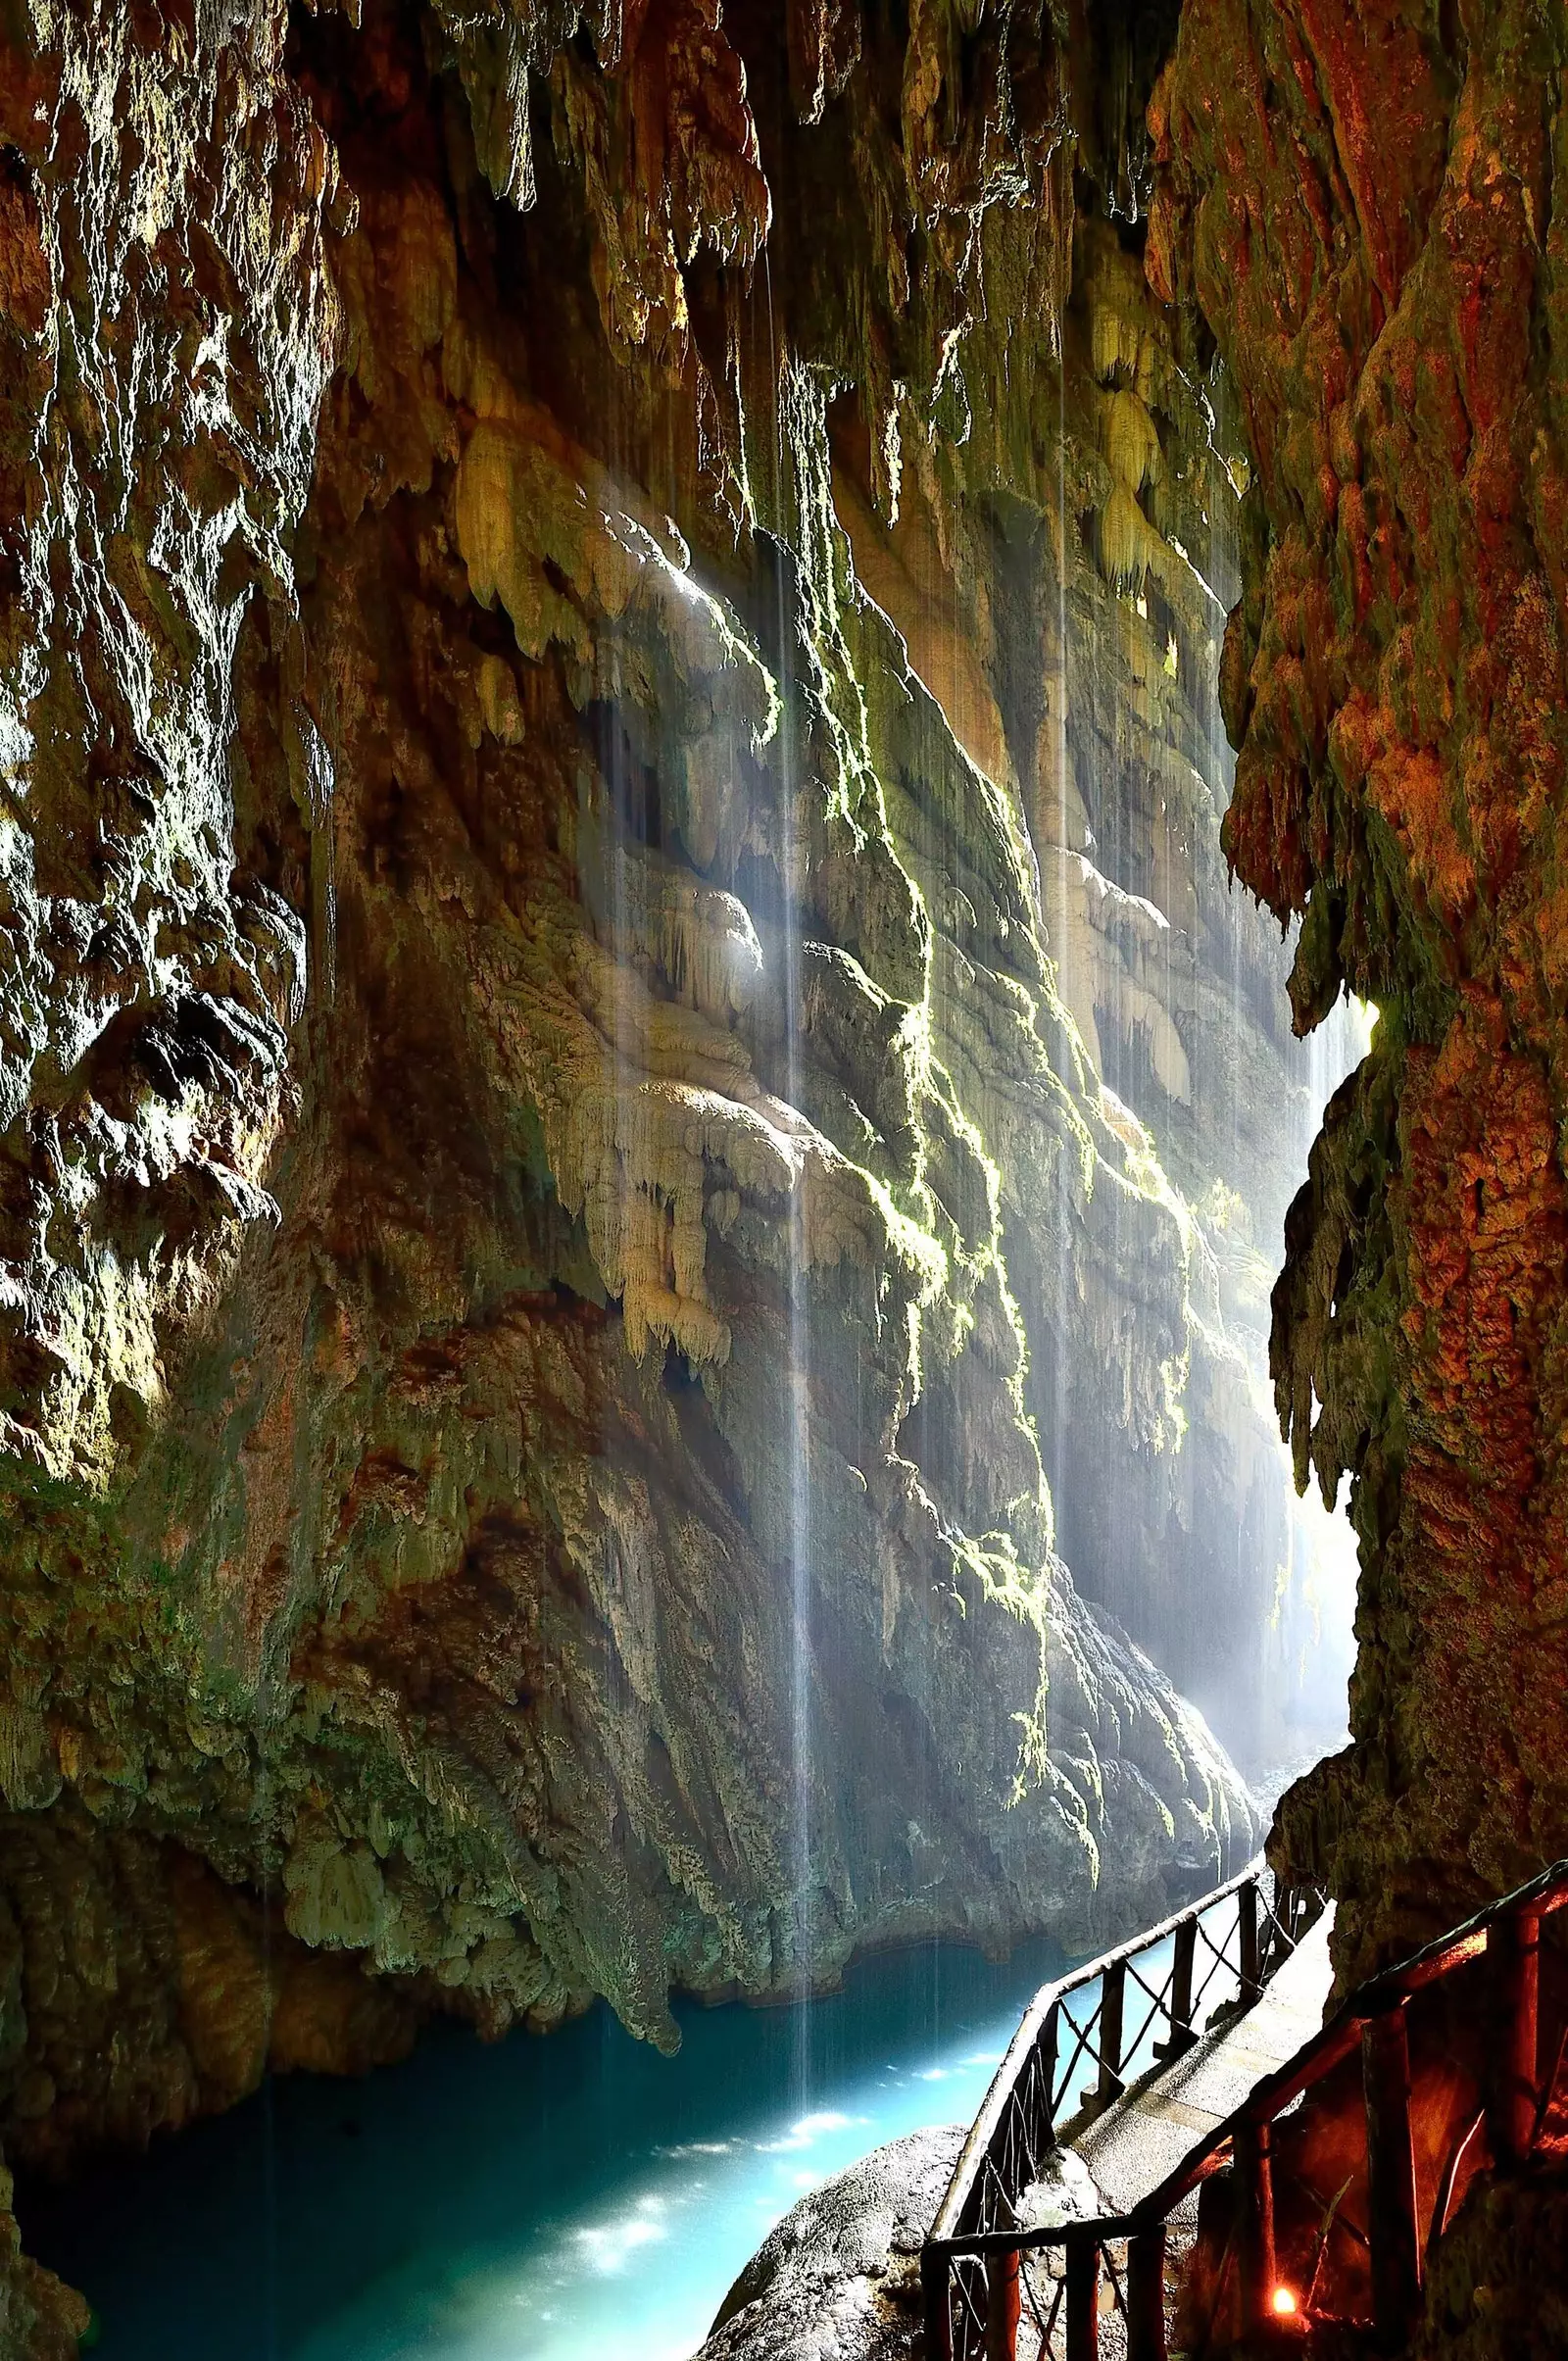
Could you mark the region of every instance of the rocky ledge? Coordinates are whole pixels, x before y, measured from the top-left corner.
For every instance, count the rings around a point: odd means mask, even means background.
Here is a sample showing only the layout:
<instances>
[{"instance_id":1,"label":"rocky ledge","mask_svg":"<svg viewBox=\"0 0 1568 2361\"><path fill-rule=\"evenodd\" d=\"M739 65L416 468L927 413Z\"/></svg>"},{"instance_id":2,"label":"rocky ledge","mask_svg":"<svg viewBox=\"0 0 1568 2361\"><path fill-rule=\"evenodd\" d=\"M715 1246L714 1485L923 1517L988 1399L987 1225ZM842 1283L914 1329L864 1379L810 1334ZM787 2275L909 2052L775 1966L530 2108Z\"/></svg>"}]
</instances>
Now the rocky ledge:
<instances>
[{"instance_id":1,"label":"rocky ledge","mask_svg":"<svg viewBox=\"0 0 1568 2361\"><path fill-rule=\"evenodd\" d=\"M918 2252L962 2146L966 2126L926 2129L888 2144L801 2200L770 2235L730 2291L696 2361L904 2361L923 2348Z\"/></svg>"}]
</instances>

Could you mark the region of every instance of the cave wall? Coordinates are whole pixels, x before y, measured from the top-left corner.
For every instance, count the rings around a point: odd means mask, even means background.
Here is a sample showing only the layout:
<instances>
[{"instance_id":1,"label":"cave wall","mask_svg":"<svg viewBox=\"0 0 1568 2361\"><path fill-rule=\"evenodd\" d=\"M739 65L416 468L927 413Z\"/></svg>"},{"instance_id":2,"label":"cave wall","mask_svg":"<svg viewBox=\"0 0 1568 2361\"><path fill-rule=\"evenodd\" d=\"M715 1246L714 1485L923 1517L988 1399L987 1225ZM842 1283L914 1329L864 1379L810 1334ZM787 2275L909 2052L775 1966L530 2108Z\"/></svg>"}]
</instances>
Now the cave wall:
<instances>
[{"instance_id":1,"label":"cave wall","mask_svg":"<svg viewBox=\"0 0 1568 2361\"><path fill-rule=\"evenodd\" d=\"M1226 637L1226 715L1241 750L1226 841L1240 872L1275 911L1301 917L1291 994L1301 1028L1317 1023L1348 984L1381 1011L1371 1054L1334 1100L1288 1227L1287 1266L1274 1298L1275 1385L1300 1471L1331 1493L1348 1470L1362 1562L1351 1746L1288 1796L1275 1832L1282 1857L1325 1873L1341 1899L1335 1942L1341 1974L1352 1977L1567 1850L1562 1624L1564 1496L1563 917L1559 837L1564 753L1564 25L1559 9L1517 4L1382 7L1193 0L1152 113L1161 179L1149 245L1154 288L1200 306L1229 363L1258 468L1245 593Z\"/></svg>"},{"instance_id":2,"label":"cave wall","mask_svg":"<svg viewBox=\"0 0 1568 2361\"><path fill-rule=\"evenodd\" d=\"M602 1993L640 2031L668 2038L667 1993L798 1991L869 1943L956 1933L999 1946L1035 1925L1090 1942L1250 1848L1252 1803L1167 1673L1196 1674L1195 1612L1221 1582L1232 1697L1262 1665L1289 1511L1255 1373L1262 1278L1312 1102L1281 1032L1279 935L1230 889L1217 833L1229 783L1208 690L1247 524L1240 427L1206 357L1148 296L1138 251L1149 169L1136 41L1059 39L1048 13L658 8L309 13L147 5L30 9L3 49L0 736L4 738L0 1346L6 1693L0 1706L0 2125L9 2154L40 2167L225 2103L272 2062L354 2065L396 2052L431 2007L544 2027Z\"/></svg>"}]
</instances>

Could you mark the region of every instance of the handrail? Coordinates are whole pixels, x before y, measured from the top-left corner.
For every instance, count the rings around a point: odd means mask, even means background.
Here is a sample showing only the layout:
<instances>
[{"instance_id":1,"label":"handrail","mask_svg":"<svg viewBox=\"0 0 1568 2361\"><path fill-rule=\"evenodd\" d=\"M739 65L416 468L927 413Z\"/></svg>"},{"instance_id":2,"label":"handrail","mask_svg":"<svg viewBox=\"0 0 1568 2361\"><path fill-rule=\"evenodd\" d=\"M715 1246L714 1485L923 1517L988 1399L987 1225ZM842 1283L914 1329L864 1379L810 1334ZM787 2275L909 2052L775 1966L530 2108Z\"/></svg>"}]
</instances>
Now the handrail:
<instances>
[{"instance_id":1,"label":"handrail","mask_svg":"<svg viewBox=\"0 0 1568 2361\"><path fill-rule=\"evenodd\" d=\"M1220 1968L1231 1969L1228 1935L1216 1945L1204 1922L1230 1899L1236 1901L1236 1982L1243 2006L1250 2003L1324 1906L1317 1889L1279 1889L1270 1903L1263 1891L1264 1865L1260 1857L1224 1884L1138 1936L1041 1989L1029 2005L971 2128L921 2253L931 2361L962 2361L997 2344L996 2310L1017 2319L1016 2255L1041 2240L1019 2236L1016 2205L1059 2136L1057 2116L1086 2054L1098 2080L1074 2112L1073 2122L1102 2111L1125 2089L1125 2071L1156 2018L1164 2014L1170 2037L1155 2055L1173 2056L1195 2041L1198 2011ZM987 2290L983 2306L966 2261L991 2254L1012 2257L1012 2287ZM1157 1992L1137 1970L1135 1963L1172 1938L1172 1959ZM1129 1975L1151 2003L1132 2041L1125 2041L1125 1996ZM1080 2024L1065 2007L1071 1995L1099 1984L1099 2000ZM1199 1935L1213 1956L1194 1989ZM1063 2022L1073 2037L1065 2068L1057 2075ZM953 2296L957 2295L957 2335L954 2335Z\"/></svg>"},{"instance_id":2,"label":"handrail","mask_svg":"<svg viewBox=\"0 0 1568 2361\"><path fill-rule=\"evenodd\" d=\"M1191 2191L1231 2139L1236 2125L1270 2121L1353 2052L1364 2030L1401 2009L1404 2001L1438 1978L1484 1955L1493 1929L1512 1925L1520 1916L1537 1911L1544 1917L1568 1903L1568 1862L1566 1858L1403 1961L1378 1973L1355 1989L1320 2031L1294 2057L1258 2083L1248 2098L1217 2131L1199 2143L1127 2219L1130 2225L1146 2226L1156 2214L1162 2219ZM1529 2144L1534 2144L1536 2094L1531 2077Z\"/></svg>"},{"instance_id":3,"label":"handrail","mask_svg":"<svg viewBox=\"0 0 1568 2361\"><path fill-rule=\"evenodd\" d=\"M1551 2091L1539 2090L1539 1944L1541 1920L1568 1903L1567 1858L1359 1986L1298 2054L1262 2079L1227 2120L1201 2139L1156 2188L1126 2214L1048 2227L959 2225L951 2187L922 2253L929 2361L949 2361L981 2349L965 2332L978 2320L987 2352L1015 2350L1019 2254L1053 2246L1066 2248L1067 2271L1042 2331L1041 2353L1049 2353L1064 2291L1069 2361L1098 2351L1099 2281L1106 2243L1128 2241L1127 2288L1111 2279L1128 2325L1128 2361L1165 2361L1162 2278L1168 2217L1229 2155L1242 2177L1244 2328L1265 2321L1274 2280L1271 2125L1286 2108L1361 2047L1367 2123L1375 2326L1390 2336L1408 2327L1434 2244L1446 2223L1462 2155L1484 2121L1494 2160L1526 2158L1537 2142ZM1415 2207L1405 2004L1416 1992L1484 1956L1494 1964L1503 2039L1484 2105L1445 2166L1425 2247L1419 2243ZM960 2285L959 2336L953 2336L950 2285L961 2260L984 2267L984 2310ZM1168 1921L1106 1962L1163 1940L1178 1921ZM1246 1885L1250 1871L1195 1906L1202 1912ZM958 2164L960 2173L1001 2082L1000 2074ZM986 2332L999 2313L994 2288L1004 2289L1001 2341ZM1047 1987L1030 2014L1058 1988Z\"/></svg>"},{"instance_id":4,"label":"handrail","mask_svg":"<svg viewBox=\"0 0 1568 2361\"><path fill-rule=\"evenodd\" d=\"M1261 1855L1225 1884L1130 1940L1040 1989L1030 2002L971 2128L929 2235L930 2240L949 2240L958 2236L960 2216L984 2154L1053 2010L1073 1992L1102 1979L1106 1972L1136 1959L1258 1878Z\"/></svg>"}]
</instances>

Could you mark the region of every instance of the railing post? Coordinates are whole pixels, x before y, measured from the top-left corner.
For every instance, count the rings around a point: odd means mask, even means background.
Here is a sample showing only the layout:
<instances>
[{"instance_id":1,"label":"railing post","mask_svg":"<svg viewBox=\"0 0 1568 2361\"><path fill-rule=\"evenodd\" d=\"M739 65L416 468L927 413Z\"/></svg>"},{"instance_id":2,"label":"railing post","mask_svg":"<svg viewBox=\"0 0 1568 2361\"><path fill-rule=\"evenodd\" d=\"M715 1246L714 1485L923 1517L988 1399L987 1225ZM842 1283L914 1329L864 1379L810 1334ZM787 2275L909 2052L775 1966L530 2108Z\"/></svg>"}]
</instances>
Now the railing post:
<instances>
[{"instance_id":1,"label":"railing post","mask_svg":"<svg viewBox=\"0 0 1568 2361\"><path fill-rule=\"evenodd\" d=\"M1198 1928L1196 1915L1185 1918L1177 1928L1174 1939L1170 2007L1171 2031L1166 2055L1177 2057L1193 2045L1196 2039L1193 2027L1193 1986Z\"/></svg>"},{"instance_id":2,"label":"railing post","mask_svg":"<svg viewBox=\"0 0 1568 2361\"><path fill-rule=\"evenodd\" d=\"M1267 1983L1296 1948L1298 1942L1298 1889L1276 1879L1271 1902L1263 1903L1260 1896L1260 1913L1262 1920L1259 1969L1261 1983Z\"/></svg>"},{"instance_id":3,"label":"railing post","mask_svg":"<svg viewBox=\"0 0 1568 2361\"><path fill-rule=\"evenodd\" d=\"M947 2250L928 2244L922 2247L920 2261L924 2322L924 2350L928 2361L953 2361L951 2287L951 2258Z\"/></svg>"},{"instance_id":4,"label":"railing post","mask_svg":"<svg viewBox=\"0 0 1568 2361\"><path fill-rule=\"evenodd\" d=\"M1272 2127L1267 2121L1252 2123L1244 2118L1237 2123L1234 2138L1237 2195L1238 2269L1244 2336L1271 2319L1275 2275L1274 2219L1272 2180Z\"/></svg>"},{"instance_id":5,"label":"railing post","mask_svg":"<svg viewBox=\"0 0 1568 2361\"><path fill-rule=\"evenodd\" d=\"M1058 2049L1060 2002L1053 2001L1039 2040L1040 2083L1044 2094L1042 2154L1054 2143L1055 2103L1054 2078Z\"/></svg>"},{"instance_id":6,"label":"railing post","mask_svg":"<svg viewBox=\"0 0 1568 2361\"><path fill-rule=\"evenodd\" d=\"M1124 2086L1121 2073L1126 1966L1125 1961L1117 1961L1104 1970L1102 1982L1100 2070L1097 2096L1102 2105L1107 2105L1119 2095Z\"/></svg>"},{"instance_id":7,"label":"railing post","mask_svg":"<svg viewBox=\"0 0 1568 2361\"><path fill-rule=\"evenodd\" d=\"M1533 2145L1538 2098L1538 2037L1541 1912L1534 1908L1522 1908L1494 1923L1487 1938L1494 2020L1494 2064L1488 2106L1488 2135L1497 2165L1524 2160Z\"/></svg>"},{"instance_id":8,"label":"railing post","mask_svg":"<svg viewBox=\"0 0 1568 2361\"><path fill-rule=\"evenodd\" d=\"M986 2361L1015 2361L1018 2326L1021 2306L1018 2249L988 2253L986 2257L986 2318L985 2350Z\"/></svg>"},{"instance_id":9,"label":"railing post","mask_svg":"<svg viewBox=\"0 0 1568 2361\"><path fill-rule=\"evenodd\" d=\"M1420 2304L1420 2268L1413 2141L1410 2118L1410 2079L1407 2027L1403 2006L1396 2006L1367 2021L1361 2032L1368 2160L1369 2231L1374 2321L1380 2338L1394 2344L1406 2333Z\"/></svg>"},{"instance_id":10,"label":"railing post","mask_svg":"<svg viewBox=\"0 0 1568 2361\"><path fill-rule=\"evenodd\" d=\"M1164 2276L1167 2237L1166 2224L1160 2221L1130 2238L1128 2245L1127 2324L1128 2332L1128 2361L1167 2361Z\"/></svg>"},{"instance_id":11,"label":"railing post","mask_svg":"<svg viewBox=\"0 0 1568 2361\"><path fill-rule=\"evenodd\" d=\"M1260 1995L1262 1985L1259 1932L1259 1895L1255 1879L1250 1879L1238 1889L1239 1941L1241 1995L1244 2002L1252 2002Z\"/></svg>"},{"instance_id":12,"label":"railing post","mask_svg":"<svg viewBox=\"0 0 1568 2361\"><path fill-rule=\"evenodd\" d=\"M1099 2361L1099 2305L1101 2263L1099 2241L1093 2235L1067 2238L1065 2249L1065 2361Z\"/></svg>"}]
</instances>

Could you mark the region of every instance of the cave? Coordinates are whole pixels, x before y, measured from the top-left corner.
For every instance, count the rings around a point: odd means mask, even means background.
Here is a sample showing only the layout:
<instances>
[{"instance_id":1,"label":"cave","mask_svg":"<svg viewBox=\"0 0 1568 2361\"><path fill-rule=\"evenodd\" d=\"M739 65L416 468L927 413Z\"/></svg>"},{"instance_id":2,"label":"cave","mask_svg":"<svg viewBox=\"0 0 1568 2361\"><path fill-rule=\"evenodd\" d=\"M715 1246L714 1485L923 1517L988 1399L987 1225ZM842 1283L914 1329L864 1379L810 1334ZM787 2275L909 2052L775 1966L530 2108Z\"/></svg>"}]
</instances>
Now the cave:
<instances>
[{"instance_id":1,"label":"cave","mask_svg":"<svg viewBox=\"0 0 1568 2361\"><path fill-rule=\"evenodd\" d=\"M1285 2351L1494 2357L1568 2350L1568 901L1555 844L1568 771L1568 16L1546 0L17 0L0 51L0 2361L1032 2361ZM1171 2172L1125 2161L1162 2106Z\"/></svg>"}]
</instances>

